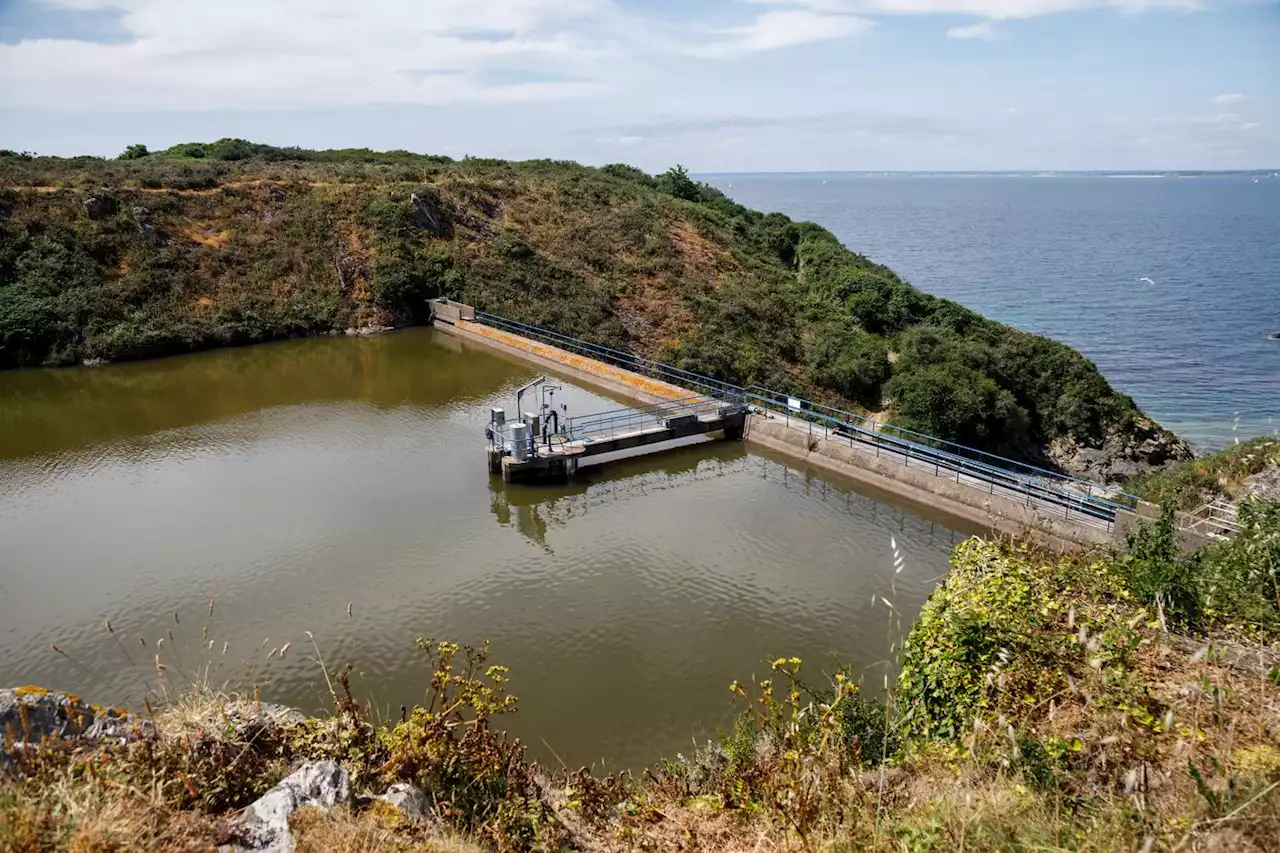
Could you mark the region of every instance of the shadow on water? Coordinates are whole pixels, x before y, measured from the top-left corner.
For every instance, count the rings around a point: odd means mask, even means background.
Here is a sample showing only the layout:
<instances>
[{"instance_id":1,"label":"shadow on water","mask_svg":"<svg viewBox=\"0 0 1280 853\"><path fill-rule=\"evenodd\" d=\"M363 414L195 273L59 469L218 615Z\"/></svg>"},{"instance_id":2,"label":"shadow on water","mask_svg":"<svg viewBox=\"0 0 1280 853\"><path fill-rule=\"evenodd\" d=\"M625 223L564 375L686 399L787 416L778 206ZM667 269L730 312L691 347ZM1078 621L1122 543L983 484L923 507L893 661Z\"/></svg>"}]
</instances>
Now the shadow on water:
<instances>
[{"instance_id":1,"label":"shadow on water","mask_svg":"<svg viewBox=\"0 0 1280 853\"><path fill-rule=\"evenodd\" d=\"M806 494L879 526L896 526L904 531L909 524L929 541L949 547L970 536L990 534L989 530L869 485L826 472L822 476L783 455L752 446L750 452L742 442L703 442L660 450L581 468L572 484L509 484L496 475L489 478L490 510L500 526L513 528L550 554L552 549L547 542L548 532L586 514L594 506L631 499L666 489L686 488L702 481L749 470L752 475L780 486L786 491Z\"/></svg>"},{"instance_id":2,"label":"shadow on water","mask_svg":"<svg viewBox=\"0 0 1280 853\"><path fill-rule=\"evenodd\" d=\"M397 333L357 339L325 338L290 341L94 368L33 369L0 373L0 436L0 460L65 451L221 420L276 407L356 401L382 410L406 405L434 407L484 400L532 371L502 359L473 357L481 347L424 329L407 329ZM423 369L406 369L406 364L421 364Z\"/></svg>"},{"instance_id":3,"label":"shadow on water","mask_svg":"<svg viewBox=\"0 0 1280 853\"><path fill-rule=\"evenodd\" d=\"M549 527L565 525L573 518L586 512L590 505L637 495L659 488L668 488L696 482L700 468L706 476L715 476L724 463L748 458L748 452L740 442L713 443L702 441L634 455L581 468L573 482L557 484L508 484L497 475L489 477L490 509L500 526L513 527L537 545L551 552L546 540Z\"/></svg>"},{"instance_id":4,"label":"shadow on water","mask_svg":"<svg viewBox=\"0 0 1280 853\"><path fill-rule=\"evenodd\" d=\"M584 467L573 485L512 487L488 476L481 450L487 409L507 406L535 369L422 329L371 339L311 340L92 370L28 371L0 375L0 684L42 684L137 708L152 673L103 635L106 619L148 654L172 654L173 670L213 652L211 681L314 711L327 706L324 673L306 654L270 655L275 647L307 648L312 635L333 668L352 662L359 695L387 714L421 699L425 676L413 642L418 635L494 644L495 659L510 666L522 712L509 722L513 733L578 765L606 758L611 767L640 767L728 724L736 709L725 685L760 672L760 660L783 653L823 662L833 653L878 685L898 634L878 595L910 619L947 568L947 554L966 531L891 498L876 499L735 442L713 442ZM619 401L566 382L562 398L575 414L616 408ZM197 626L206 621L217 647L207 647ZM54 643L76 662L48 651Z\"/></svg>"}]
</instances>

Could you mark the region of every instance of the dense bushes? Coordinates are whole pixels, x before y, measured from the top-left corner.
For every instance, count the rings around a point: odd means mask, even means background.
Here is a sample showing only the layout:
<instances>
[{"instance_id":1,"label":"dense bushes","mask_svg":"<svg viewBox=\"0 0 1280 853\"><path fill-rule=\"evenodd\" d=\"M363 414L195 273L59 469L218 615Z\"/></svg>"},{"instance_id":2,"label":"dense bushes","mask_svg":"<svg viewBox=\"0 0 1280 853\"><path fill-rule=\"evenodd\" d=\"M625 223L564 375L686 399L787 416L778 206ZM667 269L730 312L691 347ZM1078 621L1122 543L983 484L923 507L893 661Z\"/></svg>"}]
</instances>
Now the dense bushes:
<instances>
[{"instance_id":1,"label":"dense bushes","mask_svg":"<svg viewBox=\"0 0 1280 853\"><path fill-rule=\"evenodd\" d=\"M881 387L890 376L891 369L888 344L882 337L853 330L829 326L818 334L808 353L809 370L815 382L865 406L877 406L881 397Z\"/></svg>"},{"instance_id":2,"label":"dense bushes","mask_svg":"<svg viewBox=\"0 0 1280 853\"><path fill-rule=\"evenodd\" d=\"M926 325L913 328L900 336L901 353L892 379L885 388L901 425L931 435L948 437L973 446L1017 449L1026 443L1029 415L1019 404L1013 392L1002 386L991 374L1001 375L999 369L993 367L992 352L982 344L965 340L942 328Z\"/></svg>"},{"instance_id":3,"label":"dense bushes","mask_svg":"<svg viewBox=\"0 0 1280 853\"><path fill-rule=\"evenodd\" d=\"M1152 641L1142 636L1151 627L1183 634L1208 634L1273 642L1280 637L1280 503L1251 500L1241 506L1242 533L1189 554L1179 551L1172 513L1135 531L1117 554L1107 557L1049 557L1026 548L971 539L956 549L946 584L932 595L906 641L897 701L903 737L960 740L1003 714L1012 720L1032 708L1048 707L1051 698L1078 692L1085 679L1098 679L1098 687L1083 691L1097 707L1120 707L1149 728L1159 723L1163 710L1133 672L1134 658Z\"/></svg>"},{"instance_id":4,"label":"dense bushes","mask_svg":"<svg viewBox=\"0 0 1280 853\"><path fill-rule=\"evenodd\" d=\"M151 152L136 144L119 160L0 155L0 185L64 188L64 192L4 191L0 207L0 365L64 364L87 358L122 359L329 330L349 325L419 323L434 296L459 297L486 310L655 358L740 385L759 384L838 406L882 410L905 427L1001 452L1039 458L1055 438L1096 446L1138 419L1131 400L1115 393L1090 363L1068 347L984 319L961 306L920 292L883 267L849 251L819 226L746 209L677 166L654 178L625 164L592 169L560 161L465 160L362 149L314 151L225 139ZM87 216L86 200L100 196L110 186L112 214Z\"/></svg>"},{"instance_id":5,"label":"dense bushes","mask_svg":"<svg viewBox=\"0 0 1280 853\"><path fill-rule=\"evenodd\" d=\"M1179 552L1177 528L1172 509L1167 506L1159 520L1129 535L1126 548L1115 565L1126 586L1139 601L1157 607L1165 620L1179 630L1202 632L1230 624L1272 636L1280 635L1280 503L1246 499L1240 506L1238 515L1241 532L1225 542L1215 543L1188 555Z\"/></svg>"}]
</instances>

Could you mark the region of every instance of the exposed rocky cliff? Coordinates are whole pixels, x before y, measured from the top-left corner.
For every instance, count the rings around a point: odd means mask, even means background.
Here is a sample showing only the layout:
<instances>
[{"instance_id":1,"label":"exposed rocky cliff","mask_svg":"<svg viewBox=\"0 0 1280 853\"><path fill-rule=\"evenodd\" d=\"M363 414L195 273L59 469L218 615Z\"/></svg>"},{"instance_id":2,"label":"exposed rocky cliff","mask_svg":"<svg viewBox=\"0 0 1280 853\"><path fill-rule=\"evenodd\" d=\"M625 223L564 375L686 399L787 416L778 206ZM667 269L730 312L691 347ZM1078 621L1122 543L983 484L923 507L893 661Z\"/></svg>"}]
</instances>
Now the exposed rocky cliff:
<instances>
[{"instance_id":1,"label":"exposed rocky cliff","mask_svg":"<svg viewBox=\"0 0 1280 853\"><path fill-rule=\"evenodd\" d=\"M1073 476L1108 483L1119 483L1139 473L1174 462L1190 460L1194 455L1190 446L1175 434L1149 419L1142 419L1129 430L1108 430L1103 440L1094 444L1085 444L1072 437L1061 437L1050 444L1048 455L1055 465Z\"/></svg>"}]
</instances>

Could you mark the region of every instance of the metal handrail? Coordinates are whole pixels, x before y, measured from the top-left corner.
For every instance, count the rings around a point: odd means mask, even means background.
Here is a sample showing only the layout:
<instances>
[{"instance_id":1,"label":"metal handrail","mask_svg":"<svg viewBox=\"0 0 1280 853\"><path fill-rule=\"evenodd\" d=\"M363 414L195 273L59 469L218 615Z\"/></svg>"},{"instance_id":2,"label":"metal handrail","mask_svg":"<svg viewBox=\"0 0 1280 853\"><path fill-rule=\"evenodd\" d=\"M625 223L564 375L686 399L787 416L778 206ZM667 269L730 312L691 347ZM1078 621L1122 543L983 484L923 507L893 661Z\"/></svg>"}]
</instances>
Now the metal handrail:
<instances>
[{"instance_id":1,"label":"metal handrail","mask_svg":"<svg viewBox=\"0 0 1280 853\"><path fill-rule=\"evenodd\" d=\"M934 468L937 475L944 470L956 473L957 482L966 475L989 483L993 492L996 486L1026 494L1029 503L1033 498L1064 507L1069 515L1072 509L1111 524L1117 510L1135 508L1139 499L1120 490L993 454L822 404L793 397L762 386L742 387L657 361L476 310L477 321L680 386L713 393L638 408L571 419L582 430L586 417L598 420L612 415L619 422L632 423L648 409L656 412L665 407L686 405L695 400L754 405L762 410L779 412L790 418L817 423L845 438L893 451L910 467L913 459Z\"/></svg>"},{"instance_id":2,"label":"metal handrail","mask_svg":"<svg viewBox=\"0 0 1280 853\"><path fill-rule=\"evenodd\" d=\"M595 434L608 435L645 426L665 426L666 421L674 417L718 412L725 405L721 401L703 396L699 396L633 408L627 408L571 418L565 423L564 434L571 440L594 440Z\"/></svg>"},{"instance_id":3,"label":"metal handrail","mask_svg":"<svg viewBox=\"0 0 1280 853\"><path fill-rule=\"evenodd\" d=\"M476 320L499 329L542 340L552 345L585 355L629 370L665 380L676 385L690 385L715 392L719 396L727 398L739 397L745 393L745 389L710 377L640 356L567 336L484 312L475 311Z\"/></svg>"},{"instance_id":4,"label":"metal handrail","mask_svg":"<svg viewBox=\"0 0 1280 853\"><path fill-rule=\"evenodd\" d=\"M991 485L993 493L996 485L1026 495L1029 503L1032 498L1062 506L1069 513L1072 509L1109 522L1114 520L1116 510L1129 508L1109 500L1008 471L901 439L895 438L818 413L810 413L810 418L798 417L803 421L821 423L825 431L833 426L835 435L849 439L851 444L856 441L876 446L878 455L880 447L902 456L907 467L912 467L912 460L919 460L926 468L933 467L935 475L940 476L942 471L955 472L957 483L964 474L978 479ZM789 410L789 416L798 416L794 410ZM749 399L760 400L755 394Z\"/></svg>"},{"instance_id":5,"label":"metal handrail","mask_svg":"<svg viewBox=\"0 0 1280 853\"><path fill-rule=\"evenodd\" d=\"M1216 501L1212 501L1185 515L1182 525L1183 529L1217 538L1224 539L1240 532L1241 528L1238 517L1238 508L1233 504Z\"/></svg>"},{"instance_id":6,"label":"metal handrail","mask_svg":"<svg viewBox=\"0 0 1280 853\"><path fill-rule=\"evenodd\" d=\"M1009 470L1035 477L1084 487L1087 494L1094 494L1095 489L1101 494L1122 498L1117 503L1123 506L1135 506L1138 498L1117 489L976 449L884 422L875 421L860 415L806 400L797 400L801 405L800 411L787 406L793 413L802 414L809 412L826 415L878 433L892 433L918 445L962 457L978 457L975 461L992 460L985 463L993 468ZM783 406L779 400L796 399L761 386L750 386L745 389L748 395L770 397L773 404Z\"/></svg>"}]
</instances>

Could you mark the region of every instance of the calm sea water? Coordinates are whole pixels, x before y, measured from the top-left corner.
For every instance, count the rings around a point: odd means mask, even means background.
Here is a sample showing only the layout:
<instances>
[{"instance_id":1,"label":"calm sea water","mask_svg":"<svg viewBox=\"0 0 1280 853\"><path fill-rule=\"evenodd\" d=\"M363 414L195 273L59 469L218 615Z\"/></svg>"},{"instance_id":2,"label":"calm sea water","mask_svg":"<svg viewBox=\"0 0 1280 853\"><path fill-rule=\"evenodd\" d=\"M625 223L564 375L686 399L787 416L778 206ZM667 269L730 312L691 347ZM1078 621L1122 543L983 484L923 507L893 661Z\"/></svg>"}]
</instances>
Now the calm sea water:
<instances>
[{"instance_id":1,"label":"calm sea water","mask_svg":"<svg viewBox=\"0 0 1280 853\"><path fill-rule=\"evenodd\" d=\"M706 179L745 205L823 224L854 250L889 266L924 291L956 300L984 315L1067 342L1094 361L1115 387L1132 396L1145 411L1199 447L1229 444L1238 412L1240 436L1269 433L1280 425L1280 341L1267 340L1268 333L1280 330L1280 180L1227 177L1176 178L952 176L813 174L809 175L717 175Z\"/></svg>"}]
</instances>

